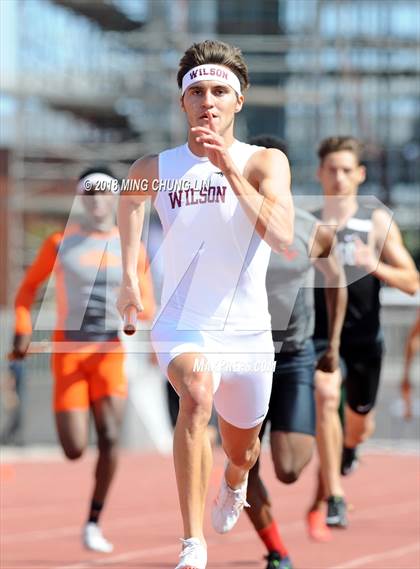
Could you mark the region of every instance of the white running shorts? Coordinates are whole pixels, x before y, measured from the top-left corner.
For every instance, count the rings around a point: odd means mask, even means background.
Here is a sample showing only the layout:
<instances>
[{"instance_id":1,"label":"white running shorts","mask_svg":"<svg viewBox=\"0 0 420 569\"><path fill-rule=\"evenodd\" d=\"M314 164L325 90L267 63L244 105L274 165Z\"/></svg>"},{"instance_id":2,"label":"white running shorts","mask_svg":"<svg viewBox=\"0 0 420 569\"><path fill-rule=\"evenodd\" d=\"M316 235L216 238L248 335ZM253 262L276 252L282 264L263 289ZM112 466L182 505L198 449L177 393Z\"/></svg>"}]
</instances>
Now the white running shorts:
<instances>
[{"instance_id":1,"label":"white running shorts","mask_svg":"<svg viewBox=\"0 0 420 569\"><path fill-rule=\"evenodd\" d=\"M211 372L213 380L214 406L217 412L224 420L238 428L246 429L255 427L263 421L267 413L271 393L274 364L274 351L271 332L265 331L257 333L222 331L177 330L173 322L159 318L151 330L151 341L163 374L168 378L168 366L173 359L183 353L196 353L193 372Z\"/></svg>"}]
</instances>

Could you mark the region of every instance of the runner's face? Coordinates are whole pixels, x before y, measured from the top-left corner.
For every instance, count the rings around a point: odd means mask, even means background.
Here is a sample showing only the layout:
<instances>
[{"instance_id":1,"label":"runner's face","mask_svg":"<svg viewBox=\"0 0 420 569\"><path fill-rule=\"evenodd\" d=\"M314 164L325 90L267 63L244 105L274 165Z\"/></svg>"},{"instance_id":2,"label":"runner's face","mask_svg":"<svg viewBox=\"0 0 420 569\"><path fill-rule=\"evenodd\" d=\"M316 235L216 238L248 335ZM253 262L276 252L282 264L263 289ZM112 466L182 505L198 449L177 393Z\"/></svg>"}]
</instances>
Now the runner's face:
<instances>
[{"instance_id":1,"label":"runner's face","mask_svg":"<svg viewBox=\"0 0 420 569\"><path fill-rule=\"evenodd\" d=\"M111 193L101 192L99 191L95 193L82 196L82 201L87 217L92 221L97 223L106 221L113 218L115 210L115 204L116 202L115 195Z\"/></svg>"},{"instance_id":2,"label":"runner's face","mask_svg":"<svg viewBox=\"0 0 420 569\"><path fill-rule=\"evenodd\" d=\"M234 114L240 111L243 105L243 96L238 96L230 86L216 81L200 81L188 88L181 99L181 106L187 116L187 120L190 127L199 126L208 126L209 122L208 113L210 112L213 119L213 123L217 133L222 134L230 127L233 122Z\"/></svg>"},{"instance_id":3,"label":"runner's face","mask_svg":"<svg viewBox=\"0 0 420 569\"><path fill-rule=\"evenodd\" d=\"M319 167L317 174L325 195L330 196L348 197L356 195L360 184L366 179L366 174L365 167L359 164L354 153L350 151L344 150L342 151L332 152L325 157Z\"/></svg>"}]
</instances>

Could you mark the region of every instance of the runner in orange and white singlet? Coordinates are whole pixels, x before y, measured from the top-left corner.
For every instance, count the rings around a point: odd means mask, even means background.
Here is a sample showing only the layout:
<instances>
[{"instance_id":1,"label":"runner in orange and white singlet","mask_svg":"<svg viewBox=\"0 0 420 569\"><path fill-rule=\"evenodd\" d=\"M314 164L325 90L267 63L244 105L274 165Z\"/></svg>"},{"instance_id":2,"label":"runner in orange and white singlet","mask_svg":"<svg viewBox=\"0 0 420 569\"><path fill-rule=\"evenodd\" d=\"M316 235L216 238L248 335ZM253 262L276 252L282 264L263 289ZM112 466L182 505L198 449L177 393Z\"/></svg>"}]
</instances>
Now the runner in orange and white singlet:
<instances>
[{"instance_id":1,"label":"runner in orange and white singlet","mask_svg":"<svg viewBox=\"0 0 420 569\"><path fill-rule=\"evenodd\" d=\"M51 274L55 275L57 318L53 337L52 370L54 381L54 410L58 436L66 457L72 460L80 458L88 444L89 415L92 410L97 437L98 457L95 472L94 487L87 522L83 529L82 539L86 548L105 553L112 552L113 545L103 537L98 521L117 466L118 440L127 394L127 382L124 372L124 351L118 335L121 322L115 306L115 297L121 278L121 256L119 235L115 222L115 194L95 191L98 183L118 183L107 168L85 170L77 186L85 212L81 224L68 226L64 232L54 233L45 240L36 258L27 270L16 296L15 305L15 333L12 358L23 359L31 341L32 327L30 310L40 286ZM141 244L138 264L144 309L139 316L145 320L152 319L155 308L153 290L145 250ZM86 192L90 182L91 190Z\"/></svg>"}]
</instances>

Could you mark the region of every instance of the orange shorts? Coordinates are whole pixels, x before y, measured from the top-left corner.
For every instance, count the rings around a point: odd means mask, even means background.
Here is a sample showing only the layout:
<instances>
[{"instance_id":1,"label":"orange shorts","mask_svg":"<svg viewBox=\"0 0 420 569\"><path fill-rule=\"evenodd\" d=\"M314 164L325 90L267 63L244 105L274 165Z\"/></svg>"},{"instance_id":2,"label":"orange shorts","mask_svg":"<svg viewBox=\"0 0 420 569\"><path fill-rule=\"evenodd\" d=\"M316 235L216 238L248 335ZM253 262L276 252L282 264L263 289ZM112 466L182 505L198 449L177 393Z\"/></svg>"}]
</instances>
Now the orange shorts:
<instances>
[{"instance_id":1,"label":"orange shorts","mask_svg":"<svg viewBox=\"0 0 420 569\"><path fill-rule=\"evenodd\" d=\"M84 352L64 353L52 353L52 370L54 378L54 411L65 411L75 409L84 409L89 408L91 402L109 396L127 397L127 382L124 372L124 364L125 354L121 350L104 353L88 353Z\"/></svg>"}]
</instances>

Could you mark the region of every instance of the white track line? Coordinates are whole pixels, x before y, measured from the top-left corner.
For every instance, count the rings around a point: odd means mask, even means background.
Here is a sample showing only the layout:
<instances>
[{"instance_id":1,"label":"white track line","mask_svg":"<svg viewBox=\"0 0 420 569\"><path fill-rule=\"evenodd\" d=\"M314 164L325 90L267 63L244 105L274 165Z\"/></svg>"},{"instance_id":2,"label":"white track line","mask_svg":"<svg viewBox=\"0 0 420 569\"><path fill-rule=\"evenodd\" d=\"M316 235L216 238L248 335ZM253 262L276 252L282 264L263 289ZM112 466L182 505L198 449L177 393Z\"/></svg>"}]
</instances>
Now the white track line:
<instances>
[{"instance_id":1,"label":"white track line","mask_svg":"<svg viewBox=\"0 0 420 569\"><path fill-rule=\"evenodd\" d=\"M366 565L377 561L381 561L400 557L406 554L415 552L420 550L420 544L418 541L408 545L383 552L375 554L373 554L358 558L352 560L341 564L332 566L330 569L353 569L361 567L364 569Z\"/></svg>"},{"instance_id":2,"label":"white track line","mask_svg":"<svg viewBox=\"0 0 420 569\"><path fill-rule=\"evenodd\" d=\"M25 532L20 532L3 535L1 539L2 543L13 543L20 542L24 543L38 541L49 540L54 537L61 537L66 536L79 535L81 531L81 526L66 526L68 527L55 528ZM411 501L397 504L388 504L374 509L370 508L362 510L357 510L351 514L351 519L372 519L389 514L398 515L417 510L418 506L415 502ZM131 526L133 525L142 526L160 522L162 518L168 519L179 520L179 514L177 510L157 512L152 515L148 514L125 518L120 518L113 522L107 524L110 529ZM304 523L301 519L282 526L282 530L287 532L290 527L298 525L303 527Z\"/></svg>"},{"instance_id":3,"label":"white track line","mask_svg":"<svg viewBox=\"0 0 420 569\"><path fill-rule=\"evenodd\" d=\"M100 565L106 565L136 560L146 556L155 557L163 553L179 552L180 545L164 547L154 547L146 550L144 549L130 551L122 554L104 557L94 560L65 565L59 565L54 567L54 569L86 569ZM371 509L358 512L352 515L352 519L368 519L372 517L377 517L389 511L396 515L401 514L405 514L410 510L416 510L417 506L411 502L402 503L397 506L393 505L388 505L381 508L377 508L373 514ZM286 524L282 524L281 529L284 534L290 534L296 531L305 531L305 525L303 519ZM231 541L240 542L246 541L255 537L255 533L252 529L247 531L235 534L230 537ZM209 546L220 541L211 538L207 540ZM347 564L345 568L341 566L334 566L330 569L347 569Z\"/></svg>"},{"instance_id":4,"label":"white track line","mask_svg":"<svg viewBox=\"0 0 420 569\"><path fill-rule=\"evenodd\" d=\"M87 569L91 567L107 565L112 565L118 563L126 562L139 559L146 556L153 557L168 553L176 553L180 551L181 545L172 544L172 545L164 547L160 546L144 550L139 550L128 552L123 554L115 555L111 557L101 558L95 560L78 563L67 565L59 565L52 568L54 569Z\"/></svg>"},{"instance_id":5,"label":"white track line","mask_svg":"<svg viewBox=\"0 0 420 569\"><path fill-rule=\"evenodd\" d=\"M53 505L25 506L7 507L0 509L0 515L3 521L22 518L35 517L33 516L39 517L43 515L54 514L62 514L66 509L71 507L75 502L68 501L66 502L58 502Z\"/></svg>"},{"instance_id":6,"label":"white track line","mask_svg":"<svg viewBox=\"0 0 420 569\"><path fill-rule=\"evenodd\" d=\"M38 541L49 540L53 537L68 536L77 535L81 534L82 525L78 526L70 526L58 528L15 533L1 536L1 543L31 542ZM139 527L147 525L151 526L157 523L161 523L162 518L176 521L180 519L179 513L174 510L169 512L162 511L151 515L143 516L139 516L128 518L120 518L106 525L110 528L116 529L135 525Z\"/></svg>"},{"instance_id":7,"label":"white track line","mask_svg":"<svg viewBox=\"0 0 420 569\"><path fill-rule=\"evenodd\" d=\"M95 560L66 565L59 565L52 568L55 569L88 569L92 567L104 565L112 565L118 563L132 561L142 558L146 556L152 557L156 557L164 553L179 553L181 545L179 544L173 544L170 546L165 547L159 546L144 550L135 550L122 554L100 558ZM245 532L239 533L232 536L232 541L241 542L246 541L254 537L255 532L250 530ZM220 543L220 538L211 538L206 540L209 547L214 544ZM301 522L295 522L282 527L292 528L293 525L296 529L302 525Z\"/></svg>"}]
</instances>

